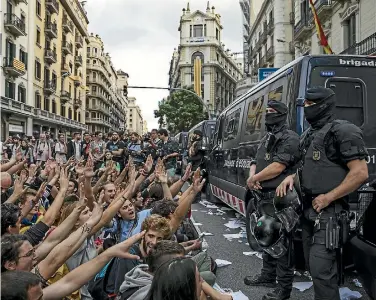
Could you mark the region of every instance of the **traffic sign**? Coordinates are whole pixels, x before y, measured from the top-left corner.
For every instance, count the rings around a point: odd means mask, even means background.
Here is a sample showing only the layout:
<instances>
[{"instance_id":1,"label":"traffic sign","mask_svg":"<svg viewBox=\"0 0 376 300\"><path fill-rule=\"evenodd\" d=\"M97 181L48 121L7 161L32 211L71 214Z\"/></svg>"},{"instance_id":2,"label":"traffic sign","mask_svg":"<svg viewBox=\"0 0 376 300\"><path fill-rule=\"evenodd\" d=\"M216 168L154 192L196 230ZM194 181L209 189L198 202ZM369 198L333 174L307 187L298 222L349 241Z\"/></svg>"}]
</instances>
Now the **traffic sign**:
<instances>
[{"instance_id":1,"label":"traffic sign","mask_svg":"<svg viewBox=\"0 0 376 300\"><path fill-rule=\"evenodd\" d=\"M279 68L259 68L258 73L259 81L262 81L263 80L272 74L272 73L276 72Z\"/></svg>"}]
</instances>

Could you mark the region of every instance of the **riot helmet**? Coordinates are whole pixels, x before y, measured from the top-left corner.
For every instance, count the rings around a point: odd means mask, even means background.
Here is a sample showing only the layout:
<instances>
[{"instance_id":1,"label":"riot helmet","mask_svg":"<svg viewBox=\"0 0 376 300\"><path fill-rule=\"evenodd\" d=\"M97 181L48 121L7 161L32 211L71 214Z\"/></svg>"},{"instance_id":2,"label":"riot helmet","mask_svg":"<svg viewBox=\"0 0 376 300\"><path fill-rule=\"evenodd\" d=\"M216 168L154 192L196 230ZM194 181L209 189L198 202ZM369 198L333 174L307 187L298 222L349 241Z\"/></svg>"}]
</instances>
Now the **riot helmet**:
<instances>
[{"instance_id":1,"label":"riot helmet","mask_svg":"<svg viewBox=\"0 0 376 300\"><path fill-rule=\"evenodd\" d=\"M258 242L261 247L268 247L272 245L279 239L282 228L282 224L277 220L271 216L263 215L257 221L256 226L254 229L254 235Z\"/></svg>"},{"instance_id":2,"label":"riot helmet","mask_svg":"<svg viewBox=\"0 0 376 300\"><path fill-rule=\"evenodd\" d=\"M282 256L286 253L288 248L287 244L288 242L283 231L283 227L281 223L276 219L270 216L265 215L257 219L257 215L252 213L251 220L251 224L252 232L256 240L259 245L263 250L274 258L278 258Z\"/></svg>"},{"instance_id":3,"label":"riot helmet","mask_svg":"<svg viewBox=\"0 0 376 300\"><path fill-rule=\"evenodd\" d=\"M273 202L277 218L282 224L284 228L287 232L291 232L291 231L295 226L299 220L299 215L302 210L302 203L294 186L292 190L288 189L286 195L281 197L276 195L274 197Z\"/></svg>"}]
</instances>

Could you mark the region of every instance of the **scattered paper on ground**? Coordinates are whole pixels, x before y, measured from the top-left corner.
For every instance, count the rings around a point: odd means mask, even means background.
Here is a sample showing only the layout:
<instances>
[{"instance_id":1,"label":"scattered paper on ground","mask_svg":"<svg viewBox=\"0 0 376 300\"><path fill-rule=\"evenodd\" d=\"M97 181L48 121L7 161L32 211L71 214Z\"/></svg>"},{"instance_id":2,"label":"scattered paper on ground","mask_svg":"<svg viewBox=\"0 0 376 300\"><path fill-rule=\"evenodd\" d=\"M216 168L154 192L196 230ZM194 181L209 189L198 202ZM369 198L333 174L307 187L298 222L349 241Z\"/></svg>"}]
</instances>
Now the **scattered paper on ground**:
<instances>
[{"instance_id":1,"label":"scattered paper on ground","mask_svg":"<svg viewBox=\"0 0 376 300\"><path fill-rule=\"evenodd\" d=\"M223 234L223 235L227 240L232 241L234 239L239 239L244 238L246 237L246 233L242 231L238 232L240 233L234 234Z\"/></svg>"},{"instance_id":2,"label":"scattered paper on ground","mask_svg":"<svg viewBox=\"0 0 376 300\"><path fill-rule=\"evenodd\" d=\"M195 212L199 211L196 209L191 209L191 211Z\"/></svg>"},{"instance_id":3,"label":"scattered paper on ground","mask_svg":"<svg viewBox=\"0 0 376 300\"><path fill-rule=\"evenodd\" d=\"M249 298L240 291L236 292L231 294L233 300L249 300Z\"/></svg>"},{"instance_id":4,"label":"scattered paper on ground","mask_svg":"<svg viewBox=\"0 0 376 300\"><path fill-rule=\"evenodd\" d=\"M249 256L255 256L261 259L262 259L262 253L255 251L251 251L249 252L243 252L244 255Z\"/></svg>"},{"instance_id":5,"label":"scattered paper on ground","mask_svg":"<svg viewBox=\"0 0 376 300\"><path fill-rule=\"evenodd\" d=\"M362 296L359 292L350 290L348 287L341 287L343 288L339 288L340 299L343 300L349 300L356 299L360 299Z\"/></svg>"},{"instance_id":6,"label":"scattered paper on ground","mask_svg":"<svg viewBox=\"0 0 376 300\"><path fill-rule=\"evenodd\" d=\"M228 261L220 259L216 259L215 261L218 267L219 269L219 267L223 267L229 265L233 264L232 263Z\"/></svg>"},{"instance_id":7,"label":"scattered paper on ground","mask_svg":"<svg viewBox=\"0 0 376 300\"><path fill-rule=\"evenodd\" d=\"M237 219L235 220L231 220L225 224L223 225L225 226L232 229L235 229L243 227L245 225L243 221Z\"/></svg>"},{"instance_id":8,"label":"scattered paper on ground","mask_svg":"<svg viewBox=\"0 0 376 300\"><path fill-rule=\"evenodd\" d=\"M214 289L223 294L225 294L226 293L231 295L233 300L248 300L250 299L246 296L240 291L234 293L231 289L227 288L223 288L223 290L216 282L213 286Z\"/></svg>"},{"instance_id":9,"label":"scattered paper on ground","mask_svg":"<svg viewBox=\"0 0 376 300\"><path fill-rule=\"evenodd\" d=\"M232 211L233 209L229 207L221 207L221 210L226 211Z\"/></svg>"},{"instance_id":10,"label":"scattered paper on ground","mask_svg":"<svg viewBox=\"0 0 376 300\"><path fill-rule=\"evenodd\" d=\"M207 208L211 208L215 209L219 208L217 206L205 200L200 201L199 203Z\"/></svg>"},{"instance_id":11,"label":"scattered paper on ground","mask_svg":"<svg viewBox=\"0 0 376 300\"><path fill-rule=\"evenodd\" d=\"M313 286L313 282L293 282L293 287L297 289L301 292L302 292L309 289Z\"/></svg>"},{"instance_id":12,"label":"scattered paper on ground","mask_svg":"<svg viewBox=\"0 0 376 300\"><path fill-rule=\"evenodd\" d=\"M194 226L202 226L202 223L193 223Z\"/></svg>"},{"instance_id":13,"label":"scattered paper on ground","mask_svg":"<svg viewBox=\"0 0 376 300\"><path fill-rule=\"evenodd\" d=\"M200 234L200 238L202 236L213 236L213 234L208 232L203 232Z\"/></svg>"}]
</instances>

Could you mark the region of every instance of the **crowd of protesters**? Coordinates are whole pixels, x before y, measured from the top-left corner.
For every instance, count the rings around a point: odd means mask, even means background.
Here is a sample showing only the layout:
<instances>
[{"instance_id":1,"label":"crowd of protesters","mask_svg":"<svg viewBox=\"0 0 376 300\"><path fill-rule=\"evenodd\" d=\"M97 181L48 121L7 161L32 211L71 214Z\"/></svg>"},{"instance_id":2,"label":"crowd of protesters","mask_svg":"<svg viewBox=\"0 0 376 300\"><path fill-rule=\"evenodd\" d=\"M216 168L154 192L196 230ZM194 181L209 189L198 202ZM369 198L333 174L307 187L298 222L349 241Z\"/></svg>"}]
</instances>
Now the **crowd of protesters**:
<instances>
[{"instance_id":1,"label":"crowd of protesters","mask_svg":"<svg viewBox=\"0 0 376 300\"><path fill-rule=\"evenodd\" d=\"M170 138L167 130L161 129L142 137L135 133L121 137L116 131L104 137L103 133L75 133L69 142L62 133L53 139L49 132L25 139L15 136L1 144L1 152L1 298L6 299L159 299L231 299L230 295L218 293L214 288L216 266L214 260L201 250L201 243L192 231L188 217L191 205L205 184L198 167L195 171L190 164L181 175L176 175L176 161L179 154L177 142Z\"/></svg>"}]
</instances>

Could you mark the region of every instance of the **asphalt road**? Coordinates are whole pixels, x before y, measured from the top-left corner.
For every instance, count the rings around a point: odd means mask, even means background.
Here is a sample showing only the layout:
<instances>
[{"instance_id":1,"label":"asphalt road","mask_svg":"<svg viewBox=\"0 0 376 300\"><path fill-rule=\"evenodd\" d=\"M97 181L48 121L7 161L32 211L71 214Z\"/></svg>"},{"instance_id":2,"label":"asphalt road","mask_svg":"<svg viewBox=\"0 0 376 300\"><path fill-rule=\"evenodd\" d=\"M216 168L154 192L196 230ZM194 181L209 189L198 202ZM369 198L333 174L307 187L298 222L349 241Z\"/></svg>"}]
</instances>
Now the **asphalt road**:
<instances>
[{"instance_id":1,"label":"asphalt road","mask_svg":"<svg viewBox=\"0 0 376 300\"><path fill-rule=\"evenodd\" d=\"M243 280L244 276L258 274L261 270L262 264L262 260L254 256L246 256L242 253L253 251L247 244L246 238L233 239L232 242L226 239L222 234L234 234L239 233L242 229L229 229L224 225L231 218L235 218L235 211L226 210L226 215L215 215L216 209L209 209L200 204L194 204L192 207L192 215L195 223L201 223L201 226L196 226L199 232L208 232L213 234L213 236L205 236L204 245L206 245L208 253L215 259L223 259L231 262L233 264L218 268L217 275L217 282L221 288L229 288L235 292L240 290L251 300L255 300L262 299L262 296L272 290L271 288L259 287L251 287L244 284ZM314 299L313 294L313 286L308 290L301 292L294 288L290 299L302 300L307 299ZM353 277L348 277L345 286L354 291L358 291L364 295L361 299L369 300L362 289L357 288L352 281ZM295 276L295 281L309 281L308 277L302 276ZM220 207L226 207L225 205L215 204ZM208 214L209 210L213 211L213 215Z\"/></svg>"}]
</instances>

